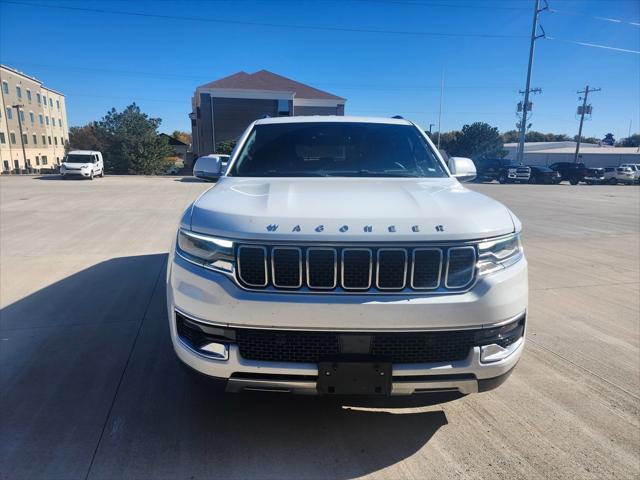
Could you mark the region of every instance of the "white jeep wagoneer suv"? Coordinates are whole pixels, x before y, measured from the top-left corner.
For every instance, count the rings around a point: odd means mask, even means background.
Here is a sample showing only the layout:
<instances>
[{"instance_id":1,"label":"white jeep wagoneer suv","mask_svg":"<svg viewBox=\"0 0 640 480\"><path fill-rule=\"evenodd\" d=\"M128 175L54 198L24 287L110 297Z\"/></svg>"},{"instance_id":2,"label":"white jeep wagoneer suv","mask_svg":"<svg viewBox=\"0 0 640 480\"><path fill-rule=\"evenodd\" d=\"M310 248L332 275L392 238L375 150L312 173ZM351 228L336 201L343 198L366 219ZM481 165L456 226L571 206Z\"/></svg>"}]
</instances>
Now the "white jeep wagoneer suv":
<instances>
[{"instance_id":1,"label":"white jeep wagoneer suv","mask_svg":"<svg viewBox=\"0 0 640 480\"><path fill-rule=\"evenodd\" d=\"M226 391L263 390L318 394L398 395L451 390L466 394L488 390L500 385L516 365L524 347L528 292L527 265L520 241L521 223L509 209L492 199L467 189L458 181L474 179L475 167L468 158L451 158L448 166L423 131L405 119L318 116L261 119L251 124L241 138L223 177L184 211L169 258L167 280L168 313L172 340L178 358L197 371L226 381Z\"/></svg>"}]
</instances>

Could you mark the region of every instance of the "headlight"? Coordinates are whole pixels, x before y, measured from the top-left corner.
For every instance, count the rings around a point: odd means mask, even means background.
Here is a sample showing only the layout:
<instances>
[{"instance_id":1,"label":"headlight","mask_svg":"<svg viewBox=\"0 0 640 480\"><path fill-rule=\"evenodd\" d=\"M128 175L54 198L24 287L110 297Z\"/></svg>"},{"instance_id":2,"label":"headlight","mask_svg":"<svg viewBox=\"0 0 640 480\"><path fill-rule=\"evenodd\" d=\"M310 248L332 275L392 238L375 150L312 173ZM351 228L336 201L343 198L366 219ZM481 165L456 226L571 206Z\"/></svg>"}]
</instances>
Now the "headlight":
<instances>
[{"instance_id":1,"label":"headlight","mask_svg":"<svg viewBox=\"0 0 640 480\"><path fill-rule=\"evenodd\" d=\"M177 247L178 253L187 260L212 269L227 272L234 272L234 245L232 241L195 233L182 229L178 230Z\"/></svg>"},{"instance_id":2,"label":"headlight","mask_svg":"<svg viewBox=\"0 0 640 480\"><path fill-rule=\"evenodd\" d=\"M524 256L519 234L514 234L494 240L483 242L478 245L478 259L477 266L479 275L485 275L512 265L518 261Z\"/></svg>"}]
</instances>

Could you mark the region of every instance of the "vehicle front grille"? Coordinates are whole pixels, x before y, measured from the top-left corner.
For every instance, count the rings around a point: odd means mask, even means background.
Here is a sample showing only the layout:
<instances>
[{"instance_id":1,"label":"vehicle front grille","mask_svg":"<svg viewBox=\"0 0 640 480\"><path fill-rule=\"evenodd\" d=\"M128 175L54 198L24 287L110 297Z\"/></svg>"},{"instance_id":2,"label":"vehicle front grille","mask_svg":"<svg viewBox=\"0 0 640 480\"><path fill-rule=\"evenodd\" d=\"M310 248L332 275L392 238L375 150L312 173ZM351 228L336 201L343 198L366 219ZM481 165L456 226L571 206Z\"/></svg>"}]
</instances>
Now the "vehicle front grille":
<instances>
[{"instance_id":1,"label":"vehicle front grille","mask_svg":"<svg viewBox=\"0 0 640 480\"><path fill-rule=\"evenodd\" d=\"M328 332L292 331L281 331L250 329L236 329L236 340L242 357L249 360L281 362L312 363L334 359L351 352L345 352L342 345L349 343L342 338L357 334L362 339L363 333L356 334ZM475 343L475 330L461 330L460 331L371 333L366 335L369 345L369 351L364 354L374 358L395 363L425 363L458 361L466 358Z\"/></svg>"},{"instance_id":2,"label":"vehicle front grille","mask_svg":"<svg viewBox=\"0 0 640 480\"><path fill-rule=\"evenodd\" d=\"M472 284L475 276L476 251L474 246L401 246L397 247L315 246L287 245L269 246L244 244L237 247L237 281L246 288L280 291L312 290L317 291L332 291L340 293L374 292L397 293L414 291L421 292L454 292L463 290Z\"/></svg>"}]
</instances>

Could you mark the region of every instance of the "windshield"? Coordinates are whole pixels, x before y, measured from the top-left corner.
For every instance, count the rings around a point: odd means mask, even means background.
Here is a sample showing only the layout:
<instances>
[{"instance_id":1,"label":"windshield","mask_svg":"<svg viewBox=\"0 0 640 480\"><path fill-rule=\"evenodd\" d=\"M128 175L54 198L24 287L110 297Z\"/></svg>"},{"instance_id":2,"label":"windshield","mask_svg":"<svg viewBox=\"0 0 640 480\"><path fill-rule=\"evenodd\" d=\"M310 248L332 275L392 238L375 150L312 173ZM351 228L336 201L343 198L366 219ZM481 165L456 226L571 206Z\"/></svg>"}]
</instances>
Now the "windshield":
<instances>
[{"instance_id":1,"label":"windshield","mask_svg":"<svg viewBox=\"0 0 640 480\"><path fill-rule=\"evenodd\" d=\"M64 161L67 163L92 163L92 157L94 156L87 154L71 154L67 155Z\"/></svg>"},{"instance_id":2,"label":"windshield","mask_svg":"<svg viewBox=\"0 0 640 480\"><path fill-rule=\"evenodd\" d=\"M446 171L416 127L409 125L378 124L374 123L325 122L309 123L256 124L228 175L247 177L301 177L324 176L353 177L448 177Z\"/></svg>"}]
</instances>

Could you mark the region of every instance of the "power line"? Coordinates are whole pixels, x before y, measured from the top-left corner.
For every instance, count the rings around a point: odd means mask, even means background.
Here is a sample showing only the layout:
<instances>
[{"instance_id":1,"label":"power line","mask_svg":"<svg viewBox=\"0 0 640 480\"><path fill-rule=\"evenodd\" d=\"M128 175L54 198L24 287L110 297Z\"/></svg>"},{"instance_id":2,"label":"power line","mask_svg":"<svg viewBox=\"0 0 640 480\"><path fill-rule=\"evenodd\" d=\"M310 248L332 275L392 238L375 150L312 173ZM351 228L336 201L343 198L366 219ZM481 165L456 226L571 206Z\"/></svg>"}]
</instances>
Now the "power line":
<instances>
[{"instance_id":1,"label":"power line","mask_svg":"<svg viewBox=\"0 0 640 480\"><path fill-rule=\"evenodd\" d=\"M580 12L571 11L563 10L549 9L549 13L557 13L567 15L587 17L587 18L619 24L624 24L637 27L640 27L640 23L636 22L630 22L630 21L613 18L592 15Z\"/></svg>"},{"instance_id":2,"label":"power line","mask_svg":"<svg viewBox=\"0 0 640 480\"><path fill-rule=\"evenodd\" d=\"M640 51L615 47L604 45L565 39L554 37L547 35L544 39L550 40L573 44L589 47L621 52L628 53L636 54L640 54Z\"/></svg>"},{"instance_id":3,"label":"power line","mask_svg":"<svg viewBox=\"0 0 640 480\"><path fill-rule=\"evenodd\" d=\"M1 3L33 7L47 8L94 13L117 15L196 22L263 27L305 30L328 31L351 33L382 34L391 35L448 37L500 39L511 38L526 38L526 36L518 35L480 33L463 33L393 30L362 28L332 27L328 26L291 24L247 21L241 20L183 16L113 10L98 9L82 7L76 7L46 4L38 4L8 0L2 0Z\"/></svg>"}]
</instances>

